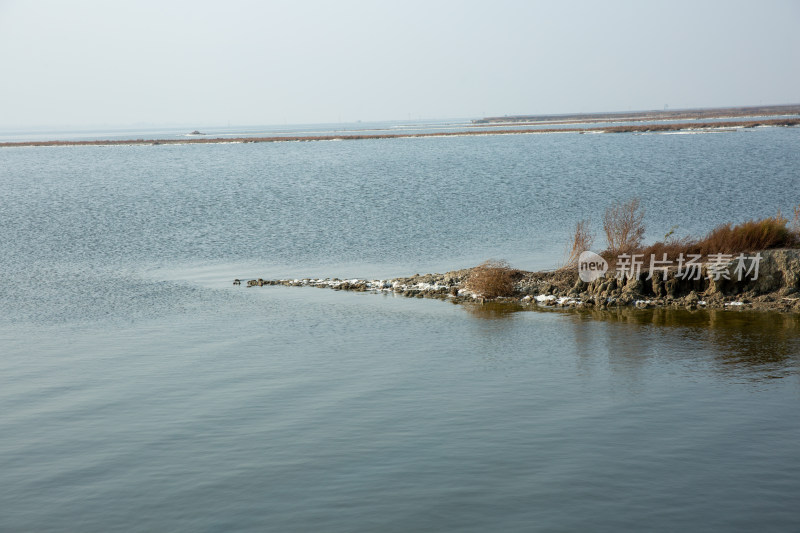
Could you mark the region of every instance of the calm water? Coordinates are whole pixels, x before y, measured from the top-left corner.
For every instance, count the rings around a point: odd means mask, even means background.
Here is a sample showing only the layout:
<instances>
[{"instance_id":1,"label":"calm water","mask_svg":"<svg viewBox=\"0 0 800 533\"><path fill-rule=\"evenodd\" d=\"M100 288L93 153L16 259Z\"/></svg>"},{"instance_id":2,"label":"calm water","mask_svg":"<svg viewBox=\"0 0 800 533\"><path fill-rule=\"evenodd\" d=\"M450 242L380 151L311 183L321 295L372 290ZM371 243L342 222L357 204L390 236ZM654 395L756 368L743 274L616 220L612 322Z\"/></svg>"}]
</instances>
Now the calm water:
<instances>
[{"instance_id":1,"label":"calm water","mask_svg":"<svg viewBox=\"0 0 800 533\"><path fill-rule=\"evenodd\" d=\"M648 212L649 238L660 238L676 223L680 234L700 234L717 224L791 211L800 182L800 129L760 129L700 135L533 135L275 144L0 149L0 531L677 531L784 531L797 529L800 494L800 317L730 312L531 313L512 306L463 307L437 301L282 287L248 289L231 286L233 277L322 276L392 276L467 267L493 256L530 269L556 267L574 222L590 216L596 227L608 203L639 194Z\"/></svg>"}]
</instances>

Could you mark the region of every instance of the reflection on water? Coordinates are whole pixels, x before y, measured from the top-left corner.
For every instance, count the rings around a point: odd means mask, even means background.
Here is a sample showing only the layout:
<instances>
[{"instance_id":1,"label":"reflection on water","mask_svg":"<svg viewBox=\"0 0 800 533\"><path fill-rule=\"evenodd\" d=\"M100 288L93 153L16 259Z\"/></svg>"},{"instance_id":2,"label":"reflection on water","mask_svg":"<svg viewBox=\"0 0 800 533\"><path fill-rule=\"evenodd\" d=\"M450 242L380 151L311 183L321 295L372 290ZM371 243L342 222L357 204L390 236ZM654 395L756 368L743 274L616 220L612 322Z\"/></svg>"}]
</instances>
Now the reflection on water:
<instances>
[{"instance_id":1,"label":"reflection on water","mask_svg":"<svg viewBox=\"0 0 800 533\"><path fill-rule=\"evenodd\" d=\"M469 315L478 319L495 321L514 318L518 313L527 312L558 314L568 318L573 325L571 342L580 356L596 355L600 352L617 361L624 360L628 372L644 362L646 355L663 354L665 347L670 346L670 356L690 358L702 352L712 354L713 368L717 371L734 375L746 374L748 378L758 380L780 378L800 374L800 315L769 312L710 310L656 309L644 310L625 308L602 310L558 310L527 306L514 303L491 302L486 304L468 304L463 307ZM618 325L624 328L593 327L592 323Z\"/></svg>"},{"instance_id":2,"label":"reflection on water","mask_svg":"<svg viewBox=\"0 0 800 533\"><path fill-rule=\"evenodd\" d=\"M467 312L474 317L482 319L493 320L510 318L516 313L531 309L518 303L496 302L488 302L483 304L471 303L463 304Z\"/></svg>"},{"instance_id":3,"label":"reflection on water","mask_svg":"<svg viewBox=\"0 0 800 533\"><path fill-rule=\"evenodd\" d=\"M659 309L648 311L628 310L597 312L597 318L626 323L685 329L691 335L714 345L720 363L724 365L753 367L763 371L772 366L775 370L786 370L795 365L797 356L800 352L800 315L765 312L735 312L719 310L694 311Z\"/></svg>"}]
</instances>

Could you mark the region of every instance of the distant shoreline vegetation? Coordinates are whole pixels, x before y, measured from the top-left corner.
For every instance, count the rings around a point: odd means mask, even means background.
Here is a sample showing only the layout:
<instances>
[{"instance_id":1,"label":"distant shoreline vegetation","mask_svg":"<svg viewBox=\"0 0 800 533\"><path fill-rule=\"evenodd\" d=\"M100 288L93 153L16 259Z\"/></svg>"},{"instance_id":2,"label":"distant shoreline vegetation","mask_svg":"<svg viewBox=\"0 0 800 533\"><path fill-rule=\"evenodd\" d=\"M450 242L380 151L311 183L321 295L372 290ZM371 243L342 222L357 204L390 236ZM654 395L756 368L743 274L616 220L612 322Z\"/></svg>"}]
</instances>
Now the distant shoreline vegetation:
<instances>
[{"instance_id":1,"label":"distant shoreline vegetation","mask_svg":"<svg viewBox=\"0 0 800 533\"><path fill-rule=\"evenodd\" d=\"M655 133L689 131L699 132L716 130L721 131L744 128L767 127L800 127L800 117L769 119L716 122L688 122L664 124L645 124L612 126L521 129L488 129L447 132L337 135L295 136L251 137L222 138L212 137L171 139L82 140L78 141L61 140L6 142L0 143L0 147L88 146L150 145L185 144L199 144L289 142L334 141L381 139L498 135L566 133ZM651 117L637 120L653 120ZM636 120L626 117L627 122Z\"/></svg>"},{"instance_id":2,"label":"distant shoreline vegetation","mask_svg":"<svg viewBox=\"0 0 800 533\"><path fill-rule=\"evenodd\" d=\"M487 117L471 121L476 125L511 123L549 123L554 124L602 122L669 120L693 120L729 118L742 117L800 115L800 105L773 105L769 106L756 106L670 110L662 110L623 112L585 113L554 115L514 115L499 117Z\"/></svg>"}]
</instances>

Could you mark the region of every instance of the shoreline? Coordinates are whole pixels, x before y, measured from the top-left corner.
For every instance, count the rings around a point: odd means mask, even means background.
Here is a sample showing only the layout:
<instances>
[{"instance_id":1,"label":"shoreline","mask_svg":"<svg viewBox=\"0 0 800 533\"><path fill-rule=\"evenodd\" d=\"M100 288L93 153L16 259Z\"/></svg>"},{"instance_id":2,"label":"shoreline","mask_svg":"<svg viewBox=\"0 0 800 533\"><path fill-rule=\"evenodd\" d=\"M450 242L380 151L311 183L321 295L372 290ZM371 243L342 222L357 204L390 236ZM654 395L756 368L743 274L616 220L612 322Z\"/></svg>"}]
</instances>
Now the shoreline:
<instances>
[{"instance_id":1,"label":"shoreline","mask_svg":"<svg viewBox=\"0 0 800 533\"><path fill-rule=\"evenodd\" d=\"M653 133L687 131L703 132L708 131L732 131L760 127L800 127L800 117L788 118L718 122L690 122L663 124L648 124L577 128L558 128L477 130L446 132L339 135L246 137L225 138L214 137L171 139L127 139L123 140L37 141L0 142L0 148L27 147L84 146L120 146L206 144L235 144L258 143L362 140L441 137L567 133Z\"/></svg>"},{"instance_id":2,"label":"shoreline","mask_svg":"<svg viewBox=\"0 0 800 533\"><path fill-rule=\"evenodd\" d=\"M785 104L783 105L768 105L713 108L675 109L640 111L599 112L562 114L518 115L512 115L500 117L486 117L472 121L473 125L484 125L518 123L549 123L553 124L583 122L583 123L625 121L680 120L692 120L749 117L762 117L800 114L800 104Z\"/></svg>"},{"instance_id":3,"label":"shoreline","mask_svg":"<svg viewBox=\"0 0 800 533\"><path fill-rule=\"evenodd\" d=\"M612 275L587 283L580 280L576 271L561 270L533 272L514 270L515 296L485 299L465 288L472 269L388 279L362 279L314 278L265 280L260 278L246 281L245 287L279 286L324 288L359 292L390 293L411 298L429 298L449 301L458 304L491 304L504 303L551 309L665 309L749 311L800 313L800 249L776 249L759 252L763 255L760 274L756 280L735 281L702 277L698 280L677 279L672 271L664 278L657 273L649 280L644 272L640 276L620 280ZM728 273L733 275L735 266L731 261ZM240 284L242 280L235 280L234 285ZM703 276L708 275L704 267Z\"/></svg>"}]
</instances>

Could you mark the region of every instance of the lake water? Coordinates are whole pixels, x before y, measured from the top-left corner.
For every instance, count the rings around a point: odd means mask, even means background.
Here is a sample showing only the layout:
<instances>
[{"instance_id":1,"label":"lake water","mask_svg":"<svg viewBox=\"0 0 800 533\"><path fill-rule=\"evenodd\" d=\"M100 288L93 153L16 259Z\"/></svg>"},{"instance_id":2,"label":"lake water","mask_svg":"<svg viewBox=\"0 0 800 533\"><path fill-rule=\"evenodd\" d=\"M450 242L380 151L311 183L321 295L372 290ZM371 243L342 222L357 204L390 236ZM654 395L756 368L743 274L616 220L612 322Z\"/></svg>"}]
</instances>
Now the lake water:
<instances>
[{"instance_id":1,"label":"lake water","mask_svg":"<svg viewBox=\"0 0 800 533\"><path fill-rule=\"evenodd\" d=\"M361 276L375 278L464 268L497 257L525 270L557 267L575 222L590 217L596 230L607 205L638 194L647 210L648 238L657 239L678 224L677 235L701 234L720 223L790 212L800 189L800 129L761 128L699 135L519 135L297 143L34 148L0 148L0 531L676 531L784 531L797 529L800 494L800 318L790 315L725 312L632 311L597 313L526 311L514 306L458 306L446 302L305 288L231 286L235 277Z\"/></svg>"}]
</instances>

